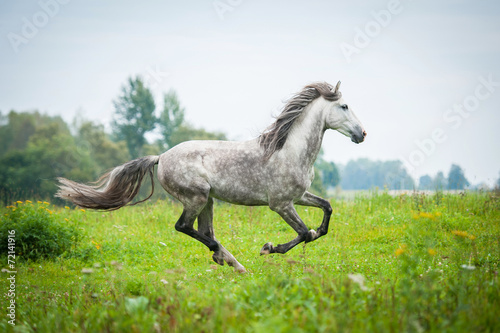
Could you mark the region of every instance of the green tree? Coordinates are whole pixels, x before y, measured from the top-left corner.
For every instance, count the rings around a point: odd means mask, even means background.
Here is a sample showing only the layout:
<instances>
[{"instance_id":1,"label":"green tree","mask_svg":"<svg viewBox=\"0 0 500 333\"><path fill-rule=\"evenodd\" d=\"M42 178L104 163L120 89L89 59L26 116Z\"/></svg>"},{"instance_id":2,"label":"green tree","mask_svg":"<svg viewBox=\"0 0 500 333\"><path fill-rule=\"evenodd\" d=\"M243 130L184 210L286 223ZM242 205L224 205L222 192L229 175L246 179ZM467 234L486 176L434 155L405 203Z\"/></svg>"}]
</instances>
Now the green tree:
<instances>
[{"instance_id":1,"label":"green tree","mask_svg":"<svg viewBox=\"0 0 500 333\"><path fill-rule=\"evenodd\" d=\"M107 170L122 164L131 159L124 141L113 142L105 131L103 125L98 124L88 121L84 121L77 126L77 134L76 134L79 150L88 151L89 154L95 165L96 173L95 178Z\"/></svg>"},{"instance_id":2,"label":"green tree","mask_svg":"<svg viewBox=\"0 0 500 333\"><path fill-rule=\"evenodd\" d=\"M419 182L419 189L422 190L432 190L433 188L433 182L432 178L428 175L424 175L420 177Z\"/></svg>"},{"instance_id":3,"label":"green tree","mask_svg":"<svg viewBox=\"0 0 500 333\"><path fill-rule=\"evenodd\" d=\"M11 111L6 117L2 117L2 124L0 127L0 156L2 156L8 152L14 150L22 150L26 148L30 137L34 134L37 127L56 121L64 123L61 118L56 119L56 118L43 115L36 111L32 113Z\"/></svg>"},{"instance_id":4,"label":"green tree","mask_svg":"<svg viewBox=\"0 0 500 333\"><path fill-rule=\"evenodd\" d=\"M382 188L386 187L390 189L400 190L401 189L412 189L414 186L414 182L410 175L408 174L401 161L397 160L391 161L374 161L364 158L359 158L361 159L349 161L345 167L341 176L341 186L345 189L352 189L356 190L363 189L370 189L376 187Z\"/></svg>"},{"instance_id":5,"label":"green tree","mask_svg":"<svg viewBox=\"0 0 500 333\"><path fill-rule=\"evenodd\" d=\"M314 168L314 178L309 190L312 193L322 197L326 196L327 193L322 180L320 171L316 168Z\"/></svg>"},{"instance_id":6,"label":"green tree","mask_svg":"<svg viewBox=\"0 0 500 333\"><path fill-rule=\"evenodd\" d=\"M339 184L340 180L340 175L337 167L334 162L322 161L323 162L318 165L319 172L320 170L323 186L326 188L333 188Z\"/></svg>"},{"instance_id":7,"label":"green tree","mask_svg":"<svg viewBox=\"0 0 500 333\"><path fill-rule=\"evenodd\" d=\"M176 93L172 90L164 95L164 105L163 110L158 120L158 124L160 128L160 132L163 138L164 148L170 148L174 146L172 139L172 135L177 131L184 121L185 115L185 109L180 106L180 102Z\"/></svg>"},{"instance_id":8,"label":"green tree","mask_svg":"<svg viewBox=\"0 0 500 333\"><path fill-rule=\"evenodd\" d=\"M469 181L467 180L461 167L455 164L453 164L450 169L450 171L448 177L448 189L453 190L458 190L463 189L468 186L470 185Z\"/></svg>"},{"instance_id":9,"label":"green tree","mask_svg":"<svg viewBox=\"0 0 500 333\"><path fill-rule=\"evenodd\" d=\"M225 134L221 132L209 132L204 129L200 128L196 128L188 124L184 123L184 124L179 126L173 134L172 134L170 139L172 147L182 142L192 140L228 140Z\"/></svg>"},{"instance_id":10,"label":"green tree","mask_svg":"<svg viewBox=\"0 0 500 333\"><path fill-rule=\"evenodd\" d=\"M334 162L324 160L324 153L322 149L321 149L314 166L315 168L315 178L312 185L319 189L319 186L323 187L325 194L327 189L333 188L339 184L340 180L340 174L338 169Z\"/></svg>"},{"instance_id":11,"label":"green tree","mask_svg":"<svg viewBox=\"0 0 500 333\"><path fill-rule=\"evenodd\" d=\"M404 167L402 162L398 160L388 161L380 162L379 171L383 178L383 185L391 189L399 190L408 189L414 189L415 185L413 178L409 175Z\"/></svg>"},{"instance_id":12,"label":"green tree","mask_svg":"<svg viewBox=\"0 0 500 333\"><path fill-rule=\"evenodd\" d=\"M447 180L444 175L443 172L439 171L436 175L433 180L433 189L437 191L441 191L446 188Z\"/></svg>"},{"instance_id":13,"label":"green tree","mask_svg":"<svg viewBox=\"0 0 500 333\"><path fill-rule=\"evenodd\" d=\"M0 196L5 204L19 199L23 200L27 198L42 198L47 199L53 196L56 190L55 177L61 176L81 181L89 181L94 179L95 172L94 165L88 152L78 148L67 126L60 117L45 117L45 123L38 125L23 149L11 149L0 157ZM37 114L32 114L33 118L37 118ZM28 119L28 115L23 115Z\"/></svg>"},{"instance_id":14,"label":"green tree","mask_svg":"<svg viewBox=\"0 0 500 333\"><path fill-rule=\"evenodd\" d=\"M134 79L129 77L127 84L122 87L122 93L114 103L115 111L114 119L112 123L113 130L118 140L125 140L131 157L134 158L141 156L143 146L146 142L145 134L151 131L155 128L157 120L155 113L155 105L153 96L151 92L145 85L142 79L139 76Z\"/></svg>"}]
</instances>

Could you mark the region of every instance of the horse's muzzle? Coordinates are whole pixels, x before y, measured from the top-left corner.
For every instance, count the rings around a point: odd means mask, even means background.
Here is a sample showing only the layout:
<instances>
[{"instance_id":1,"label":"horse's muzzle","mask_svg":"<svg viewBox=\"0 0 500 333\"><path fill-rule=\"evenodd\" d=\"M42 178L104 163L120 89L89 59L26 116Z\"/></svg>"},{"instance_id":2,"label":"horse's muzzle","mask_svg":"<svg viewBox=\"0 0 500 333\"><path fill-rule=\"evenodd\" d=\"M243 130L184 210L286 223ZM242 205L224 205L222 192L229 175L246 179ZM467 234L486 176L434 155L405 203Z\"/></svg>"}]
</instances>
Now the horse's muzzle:
<instances>
[{"instance_id":1,"label":"horse's muzzle","mask_svg":"<svg viewBox=\"0 0 500 333\"><path fill-rule=\"evenodd\" d=\"M360 129L360 130L355 133L354 132L351 136L351 141L357 144L363 142L367 134L365 130Z\"/></svg>"}]
</instances>

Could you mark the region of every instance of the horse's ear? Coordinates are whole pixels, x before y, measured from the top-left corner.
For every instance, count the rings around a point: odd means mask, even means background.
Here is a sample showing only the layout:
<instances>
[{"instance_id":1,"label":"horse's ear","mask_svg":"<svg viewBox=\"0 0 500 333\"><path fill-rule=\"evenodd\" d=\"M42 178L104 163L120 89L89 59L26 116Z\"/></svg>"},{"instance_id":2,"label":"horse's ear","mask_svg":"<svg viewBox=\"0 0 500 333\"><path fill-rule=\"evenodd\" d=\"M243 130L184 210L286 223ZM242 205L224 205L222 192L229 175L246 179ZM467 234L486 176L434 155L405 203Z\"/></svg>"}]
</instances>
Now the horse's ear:
<instances>
[{"instance_id":1,"label":"horse's ear","mask_svg":"<svg viewBox=\"0 0 500 333\"><path fill-rule=\"evenodd\" d=\"M338 81L338 82L335 87L333 91L335 93L337 93L339 89L341 82L342 81Z\"/></svg>"}]
</instances>

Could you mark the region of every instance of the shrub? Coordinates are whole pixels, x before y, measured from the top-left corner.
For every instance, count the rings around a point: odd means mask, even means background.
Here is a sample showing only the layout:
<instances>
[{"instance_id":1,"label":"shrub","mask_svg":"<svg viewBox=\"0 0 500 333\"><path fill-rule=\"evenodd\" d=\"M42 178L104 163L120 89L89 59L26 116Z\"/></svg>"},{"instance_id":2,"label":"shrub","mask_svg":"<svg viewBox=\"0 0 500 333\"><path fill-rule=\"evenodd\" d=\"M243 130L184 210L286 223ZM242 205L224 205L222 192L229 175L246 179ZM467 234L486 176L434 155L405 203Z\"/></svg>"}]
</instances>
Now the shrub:
<instances>
[{"instance_id":1,"label":"shrub","mask_svg":"<svg viewBox=\"0 0 500 333\"><path fill-rule=\"evenodd\" d=\"M15 206L7 206L7 211L3 212L2 221L0 224L0 255L8 254L8 235L10 230L15 230L15 251L17 258L35 260L42 259L51 259L56 258L76 245L79 239L79 231L73 226L68 224L68 219L62 219L59 215L48 208L50 204L46 202L35 204L28 200L25 203L18 201Z\"/></svg>"}]
</instances>

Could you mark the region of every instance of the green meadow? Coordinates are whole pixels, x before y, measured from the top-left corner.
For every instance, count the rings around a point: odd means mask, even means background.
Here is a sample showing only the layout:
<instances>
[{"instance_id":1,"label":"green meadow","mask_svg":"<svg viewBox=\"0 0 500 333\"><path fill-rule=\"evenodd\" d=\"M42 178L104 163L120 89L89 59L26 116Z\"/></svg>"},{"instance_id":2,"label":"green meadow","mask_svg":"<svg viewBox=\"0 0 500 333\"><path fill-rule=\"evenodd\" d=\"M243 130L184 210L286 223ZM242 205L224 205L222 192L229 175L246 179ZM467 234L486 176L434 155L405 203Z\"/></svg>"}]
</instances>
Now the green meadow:
<instances>
[{"instance_id":1,"label":"green meadow","mask_svg":"<svg viewBox=\"0 0 500 333\"><path fill-rule=\"evenodd\" d=\"M500 332L500 286L498 276L500 257L500 198L493 193L476 193L390 196L387 192L375 192L370 195L347 200L332 200L333 213L329 233L314 242L298 246L284 255L259 256L259 251L265 242L284 243L295 237L293 230L272 211L264 207L245 207L216 203L214 223L217 239L248 269L246 274L238 274L229 266L218 266L211 259L212 253L199 242L175 231L174 225L183 210L180 205L167 200L127 207L111 212L97 212L67 207L56 207L47 202L17 202L1 209L1 283L1 310L0 331L5 332ZM316 228L321 224L322 210L297 206L299 214L310 228ZM15 298L8 297L12 281L8 270L15 270ZM8 316L11 299L15 299L15 322ZM8 266L8 247L16 253L13 267ZM15 242L8 243L8 233L16 229Z\"/></svg>"}]
</instances>

